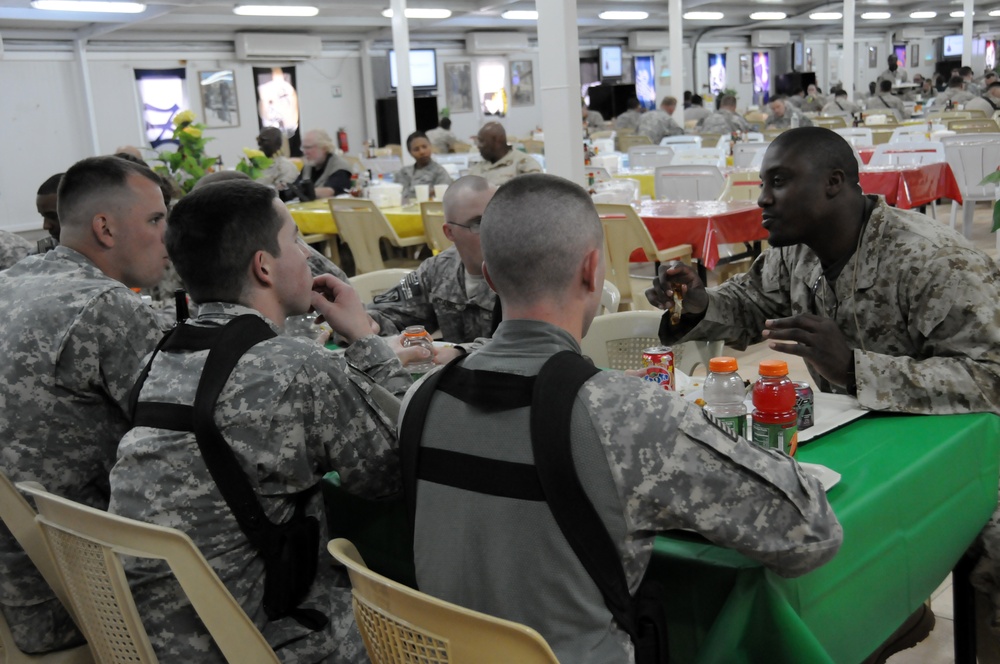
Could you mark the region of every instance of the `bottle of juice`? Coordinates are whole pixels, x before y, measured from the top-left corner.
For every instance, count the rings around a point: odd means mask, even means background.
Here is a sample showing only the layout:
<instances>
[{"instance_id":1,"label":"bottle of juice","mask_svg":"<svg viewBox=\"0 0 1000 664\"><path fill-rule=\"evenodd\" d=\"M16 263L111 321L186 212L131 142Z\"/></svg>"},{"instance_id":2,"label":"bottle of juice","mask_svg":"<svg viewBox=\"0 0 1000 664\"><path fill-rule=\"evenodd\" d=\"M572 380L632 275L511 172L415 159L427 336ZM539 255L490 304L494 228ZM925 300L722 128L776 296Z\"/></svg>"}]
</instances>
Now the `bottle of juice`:
<instances>
[{"instance_id":1,"label":"bottle of juice","mask_svg":"<svg viewBox=\"0 0 1000 664\"><path fill-rule=\"evenodd\" d=\"M433 356L434 350L433 341L430 335L422 325L407 326L401 336L400 342L403 347L417 346L421 346L427 349L430 353L427 359L423 361L410 363L405 367L414 375L421 375L430 371L434 367Z\"/></svg>"},{"instance_id":2,"label":"bottle of juice","mask_svg":"<svg viewBox=\"0 0 1000 664\"><path fill-rule=\"evenodd\" d=\"M779 450L793 456L797 445L797 414L795 408L797 397L794 384L788 377L787 363L782 360L763 360L759 366L760 377L753 386L752 399L753 405L751 438L754 443L764 447Z\"/></svg>"},{"instance_id":3,"label":"bottle of juice","mask_svg":"<svg viewBox=\"0 0 1000 664\"><path fill-rule=\"evenodd\" d=\"M704 384L705 411L711 414L738 436L746 437L746 418L747 410L744 402L745 390L743 381L737 372L738 366L736 358L725 356L710 359L709 373Z\"/></svg>"}]
</instances>

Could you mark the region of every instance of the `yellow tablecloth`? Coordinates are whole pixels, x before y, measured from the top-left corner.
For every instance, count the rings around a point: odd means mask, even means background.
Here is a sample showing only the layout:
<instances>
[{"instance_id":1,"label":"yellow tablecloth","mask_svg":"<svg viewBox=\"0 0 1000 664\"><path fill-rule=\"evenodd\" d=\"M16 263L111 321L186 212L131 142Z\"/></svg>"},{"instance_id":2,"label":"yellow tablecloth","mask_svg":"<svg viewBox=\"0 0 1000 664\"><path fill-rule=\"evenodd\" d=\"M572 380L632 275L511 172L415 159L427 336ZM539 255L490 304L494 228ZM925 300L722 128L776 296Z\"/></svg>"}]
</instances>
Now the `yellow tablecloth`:
<instances>
[{"instance_id":1,"label":"yellow tablecloth","mask_svg":"<svg viewBox=\"0 0 1000 664\"><path fill-rule=\"evenodd\" d=\"M612 174L614 178L627 179L633 179L639 181L640 191L640 195L649 197L655 200L655 182L654 171L650 169L644 169L640 170L636 170L624 171Z\"/></svg>"},{"instance_id":2,"label":"yellow tablecloth","mask_svg":"<svg viewBox=\"0 0 1000 664\"><path fill-rule=\"evenodd\" d=\"M289 211L300 230L304 235L315 234L337 234L337 228L326 199L319 199L314 201L302 203L291 203L287 205ZM424 232L419 206L384 208L382 212L401 238L421 236Z\"/></svg>"}]
</instances>

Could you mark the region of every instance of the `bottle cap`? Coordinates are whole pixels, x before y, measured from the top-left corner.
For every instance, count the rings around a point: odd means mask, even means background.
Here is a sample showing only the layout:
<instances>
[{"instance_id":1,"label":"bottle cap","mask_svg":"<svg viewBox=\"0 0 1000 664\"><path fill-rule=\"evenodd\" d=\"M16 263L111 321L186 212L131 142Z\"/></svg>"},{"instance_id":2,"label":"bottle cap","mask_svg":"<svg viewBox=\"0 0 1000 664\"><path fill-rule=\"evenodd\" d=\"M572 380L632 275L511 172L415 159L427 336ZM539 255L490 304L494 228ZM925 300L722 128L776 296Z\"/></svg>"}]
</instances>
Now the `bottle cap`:
<instances>
[{"instance_id":1,"label":"bottle cap","mask_svg":"<svg viewBox=\"0 0 1000 664\"><path fill-rule=\"evenodd\" d=\"M426 335L427 333L424 326L420 325L406 327L403 332L403 336L419 336Z\"/></svg>"},{"instance_id":2,"label":"bottle cap","mask_svg":"<svg viewBox=\"0 0 1000 664\"><path fill-rule=\"evenodd\" d=\"M787 362L783 360L762 360L759 365L759 374L762 376L783 376L788 374L788 369Z\"/></svg>"},{"instance_id":3,"label":"bottle cap","mask_svg":"<svg viewBox=\"0 0 1000 664\"><path fill-rule=\"evenodd\" d=\"M709 362L709 370L712 372L735 372L738 368L738 363L736 358L727 356L721 356L719 357L711 358Z\"/></svg>"}]
</instances>

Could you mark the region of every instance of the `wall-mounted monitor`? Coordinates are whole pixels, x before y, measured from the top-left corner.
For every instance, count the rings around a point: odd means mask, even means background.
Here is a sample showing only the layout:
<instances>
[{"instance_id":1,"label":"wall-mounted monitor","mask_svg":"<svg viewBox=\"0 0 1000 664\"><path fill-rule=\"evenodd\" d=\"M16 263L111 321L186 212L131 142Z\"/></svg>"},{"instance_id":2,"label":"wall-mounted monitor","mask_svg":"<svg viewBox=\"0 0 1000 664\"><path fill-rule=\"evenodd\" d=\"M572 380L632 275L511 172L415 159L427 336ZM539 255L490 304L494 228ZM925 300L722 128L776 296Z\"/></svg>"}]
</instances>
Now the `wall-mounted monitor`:
<instances>
[{"instance_id":1,"label":"wall-mounted monitor","mask_svg":"<svg viewBox=\"0 0 1000 664\"><path fill-rule=\"evenodd\" d=\"M409 53L411 86L415 89L437 88L436 53L434 49L411 49ZM393 90L398 87L398 76L395 50L389 50L390 72L390 84Z\"/></svg>"},{"instance_id":2,"label":"wall-mounted monitor","mask_svg":"<svg viewBox=\"0 0 1000 664\"><path fill-rule=\"evenodd\" d=\"M963 36L962 34L943 36L943 57L959 57L963 55Z\"/></svg>"},{"instance_id":3,"label":"wall-mounted monitor","mask_svg":"<svg viewBox=\"0 0 1000 664\"><path fill-rule=\"evenodd\" d=\"M622 46L600 46L600 63L601 79L614 78L620 78L623 72L622 65Z\"/></svg>"}]
</instances>

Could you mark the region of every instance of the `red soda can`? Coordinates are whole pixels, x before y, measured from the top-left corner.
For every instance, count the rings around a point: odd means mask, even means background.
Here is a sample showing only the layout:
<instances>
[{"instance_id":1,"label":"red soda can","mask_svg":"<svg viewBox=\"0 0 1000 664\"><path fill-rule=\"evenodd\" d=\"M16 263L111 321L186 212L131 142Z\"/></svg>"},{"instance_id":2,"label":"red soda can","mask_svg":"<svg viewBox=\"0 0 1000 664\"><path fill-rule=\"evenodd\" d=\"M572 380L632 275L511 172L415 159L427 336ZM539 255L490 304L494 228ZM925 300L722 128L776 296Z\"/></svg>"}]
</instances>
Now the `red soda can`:
<instances>
[{"instance_id":1,"label":"red soda can","mask_svg":"<svg viewBox=\"0 0 1000 664\"><path fill-rule=\"evenodd\" d=\"M647 369L644 379L658 384L666 390L676 390L675 377L674 352L670 346L655 346L642 350L642 366Z\"/></svg>"}]
</instances>

